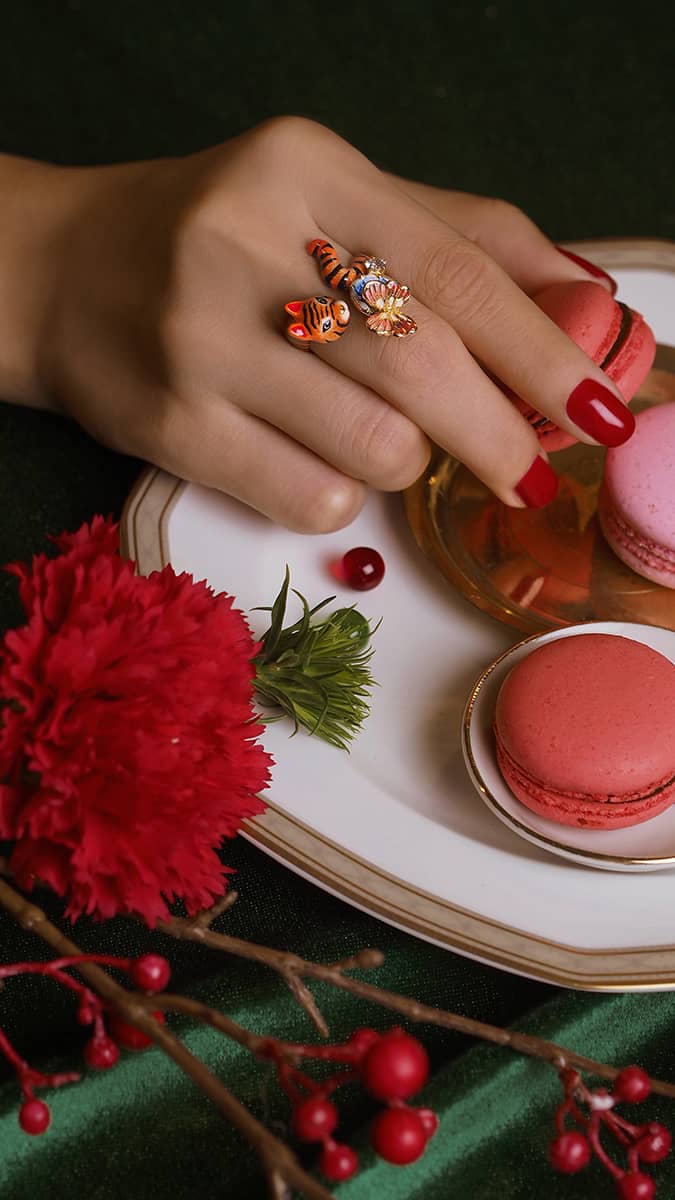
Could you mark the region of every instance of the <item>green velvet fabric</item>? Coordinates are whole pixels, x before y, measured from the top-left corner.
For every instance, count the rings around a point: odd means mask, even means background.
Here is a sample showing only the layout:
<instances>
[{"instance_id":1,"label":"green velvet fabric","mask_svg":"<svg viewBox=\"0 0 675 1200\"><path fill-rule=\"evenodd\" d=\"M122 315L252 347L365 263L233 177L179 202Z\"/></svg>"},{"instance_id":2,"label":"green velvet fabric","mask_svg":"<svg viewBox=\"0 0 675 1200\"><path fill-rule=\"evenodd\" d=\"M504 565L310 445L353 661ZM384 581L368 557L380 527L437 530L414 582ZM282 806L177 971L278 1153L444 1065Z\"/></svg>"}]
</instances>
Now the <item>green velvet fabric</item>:
<instances>
[{"instance_id":1,"label":"green velvet fabric","mask_svg":"<svg viewBox=\"0 0 675 1200\"><path fill-rule=\"evenodd\" d=\"M60 162L91 163L189 151L230 136L270 115L294 111L328 123L387 168L431 182L504 196L522 206L557 239L625 235L675 238L672 53L675 24L672 6L521 1L344 4L331 11L305 2L225 4L220 0L118 0L113 6L79 0L25 0L3 6L0 48L0 149ZM50 1096L54 1125L43 1139L28 1139L17 1130L15 1083L0 1063L0 1194L4 1200L139 1200L169 1193L176 1200L264 1197L265 1189L254 1155L170 1063L153 1049ZM224 860L237 868L241 901L221 922L231 932L322 960L342 957L363 945L379 945L387 958L373 980L443 1007L543 1034L587 1054L618 1063L639 1061L652 1073L675 1079L674 996L662 995L605 997L558 991L429 947L331 899L239 839L225 848ZM573 1200L614 1195L610 1179L596 1167L572 1179L553 1176L544 1157L559 1086L550 1067L425 1027L434 1073L422 1098L441 1114L441 1130L421 1163L401 1171L376 1161L367 1152L367 1123L375 1109L358 1088L344 1090L341 1135L364 1153L361 1173L335 1191L346 1200L443 1200L447 1197ZM45 534L76 526L96 512L119 512L139 465L99 448L68 422L0 405L0 559L24 558L43 547ZM74 933L83 947L124 954L153 946L171 952L176 985L221 1007L250 1028L296 1039L312 1037L305 1018L276 977L260 968L175 943L120 920L102 927L81 923ZM83 1037L69 997L44 980L13 982L0 992L0 1024L38 1067L73 1069ZM284 1134L289 1112L269 1071L210 1031L176 1021L172 1024L260 1117ZM319 987L317 994L336 1039L362 1023L387 1027L388 1017L337 991ZM0 916L0 962L45 955L37 941ZM0 582L0 626L6 629L20 617L12 581ZM657 1168L660 1195L675 1195L675 1166ZM644 1111L671 1120L670 1102L649 1102Z\"/></svg>"}]
</instances>

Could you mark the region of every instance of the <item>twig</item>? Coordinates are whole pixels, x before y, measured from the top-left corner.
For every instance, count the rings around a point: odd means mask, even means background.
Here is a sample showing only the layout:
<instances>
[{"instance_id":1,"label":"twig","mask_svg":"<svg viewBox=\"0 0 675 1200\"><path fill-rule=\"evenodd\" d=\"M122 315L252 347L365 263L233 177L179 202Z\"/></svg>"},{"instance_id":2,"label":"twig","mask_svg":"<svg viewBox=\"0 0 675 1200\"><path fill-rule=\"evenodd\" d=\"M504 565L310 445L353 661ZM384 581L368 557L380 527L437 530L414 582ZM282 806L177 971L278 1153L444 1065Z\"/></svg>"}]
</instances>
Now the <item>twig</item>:
<instances>
[{"instance_id":1,"label":"twig","mask_svg":"<svg viewBox=\"0 0 675 1200\"><path fill-rule=\"evenodd\" d=\"M290 977L317 979L397 1013L411 1021L436 1025L479 1039L503 1046L528 1056L542 1059L555 1066L569 1065L607 1080L616 1079L619 1069L568 1050L555 1043L527 1034L509 1030L421 1003L411 998L387 991L344 974L345 969L368 969L382 964L383 958L379 951L367 949L352 957L332 965L315 963L285 952L247 942L209 928L209 914L200 914L199 933L192 935L192 922L178 917L158 924L162 931L180 940L199 940L205 945L267 966L276 971L286 980ZM652 1091L675 1099L675 1084L651 1078Z\"/></svg>"},{"instance_id":2,"label":"twig","mask_svg":"<svg viewBox=\"0 0 675 1200\"><path fill-rule=\"evenodd\" d=\"M259 1155L269 1184L277 1189L270 1194L277 1200L283 1195L278 1188L278 1179L294 1187L310 1200L332 1200L332 1194L302 1169L289 1147L265 1128L200 1060L195 1057L168 1029L153 1018L146 1003L147 997L127 992L99 967L89 962L77 966L78 971L114 1011L143 1032L165 1052L246 1138ZM60 956L80 955L82 951L50 921L42 910L28 901L0 878L0 904L22 928L37 935ZM161 995L152 998L158 1003L151 1005L155 1009L161 1007Z\"/></svg>"}]
</instances>

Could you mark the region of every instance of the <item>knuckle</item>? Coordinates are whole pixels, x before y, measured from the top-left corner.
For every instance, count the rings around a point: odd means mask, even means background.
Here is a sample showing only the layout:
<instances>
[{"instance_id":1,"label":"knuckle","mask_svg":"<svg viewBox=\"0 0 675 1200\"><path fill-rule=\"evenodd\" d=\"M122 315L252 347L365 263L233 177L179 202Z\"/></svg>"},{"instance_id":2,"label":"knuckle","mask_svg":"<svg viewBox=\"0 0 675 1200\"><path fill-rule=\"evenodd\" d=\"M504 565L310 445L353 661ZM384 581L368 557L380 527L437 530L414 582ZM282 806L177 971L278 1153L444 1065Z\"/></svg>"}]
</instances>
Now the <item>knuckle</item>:
<instances>
[{"instance_id":1,"label":"knuckle","mask_svg":"<svg viewBox=\"0 0 675 1200\"><path fill-rule=\"evenodd\" d=\"M522 227L530 227L532 223L529 218L518 206L501 198L487 197L482 200L484 222L505 231L515 232Z\"/></svg>"},{"instance_id":2,"label":"knuckle","mask_svg":"<svg viewBox=\"0 0 675 1200\"><path fill-rule=\"evenodd\" d=\"M330 131L316 122L307 118L291 115L282 115L269 118L255 127L246 135L245 140L248 145L258 151L263 163L270 159L275 162L280 156L283 160L301 146L305 154L310 143L316 142L318 138L328 136Z\"/></svg>"},{"instance_id":3,"label":"knuckle","mask_svg":"<svg viewBox=\"0 0 675 1200\"><path fill-rule=\"evenodd\" d=\"M413 422L393 408L388 407L383 413L379 413L376 419L370 419L357 430L357 448L360 459L364 462L367 480L376 486L389 490L397 490L409 486L424 471L430 452L428 441L422 432Z\"/></svg>"},{"instance_id":4,"label":"knuckle","mask_svg":"<svg viewBox=\"0 0 675 1200\"><path fill-rule=\"evenodd\" d=\"M496 269L490 258L476 245L468 240L443 241L431 249L423 266L422 278L423 296L428 297L430 305L450 320L459 318L475 325L482 325L491 319L502 307L497 291Z\"/></svg>"},{"instance_id":5,"label":"knuckle","mask_svg":"<svg viewBox=\"0 0 675 1200\"><path fill-rule=\"evenodd\" d=\"M433 390L446 381L461 346L460 340L449 325L436 320L422 323L413 338L387 339L389 343L383 348L387 355L386 368L391 377L397 380L405 393L411 395Z\"/></svg>"}]
</instances>

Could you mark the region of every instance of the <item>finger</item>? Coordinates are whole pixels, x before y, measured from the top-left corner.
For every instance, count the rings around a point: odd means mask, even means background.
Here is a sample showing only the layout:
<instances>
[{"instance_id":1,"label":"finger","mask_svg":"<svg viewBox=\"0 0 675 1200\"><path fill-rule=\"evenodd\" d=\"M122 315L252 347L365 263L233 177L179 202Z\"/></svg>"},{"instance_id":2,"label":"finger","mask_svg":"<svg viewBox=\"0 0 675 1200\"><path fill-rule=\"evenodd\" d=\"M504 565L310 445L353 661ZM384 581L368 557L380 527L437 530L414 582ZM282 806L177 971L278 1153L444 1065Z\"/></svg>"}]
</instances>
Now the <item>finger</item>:
<instances>
[{"instance_id":1,"label":"finger","mask_svg":"<svg viewBox=\"0 0 675 1200\"><path fill-rule=\"evenodd\" d=\"M535 433L495 384L483 372L451 327L434 313L419 304L409 305L419 327L413 338L378 338L368 331L363 322L354 317L350 334L335 345L315 347L315 355L334 363L340 372L374 390L417 424L438 444L460 459L504 501L512 505L547 503L554 496L557 485L554 474L542 457ZM533 492L533 468L537 483Z\"/></svg>"},{"instance_id":2,"label":"finger","mask_svg":"<svg viewBox=\"0 0 675 1200\"><path fill-rule=\"evenodd\" d=\"M241 411L219 396L202 396L195 403L172 398L169 408L172 415L157 450L157 442L151 459L160 467L188 480L225 492L289 529L305 533L326 533L345 527L355 518L365 501L366 489L364 484L348 477L266 422ZM288 354L299 353L288 348Z\"/></svg>"},{"instance_id":3,"label":"finger","mask_svg":"<svg viewBox=\"0 0 675 1200\"><path fill-rule=\"evenodd\" d=\"M333 188L322 193L323 227L331 230L345 246L389 258L393 273L410 286L413 296L453 327L472 354L514 393L581 441L612 446L624 443L634 430L635 420L612 382L525 294L492 258L427 210L389 184L374 168L360 188L358 205L354 206L353 191L344 191L340 174L332 179Z\"/></svg>"},{"instance_id":4,"label":"finger","mask_svg":"<svg viewBox=\"0 0 675 1200\"><path fill-rule=\"evenodd\" d=\"M280 339L265 354L251 364L241 397L234 391L230 397L245 410L273 425L344 474L383 490L399 490L411 485L425 469L430 455L429 442L418 426L374 390L341 373L328 347L324 362L314 355L293 350Z\"/></svg>"},{"instance_id":5,"label":"finger","mask_svg":"<svg viewBox=\"0 0 675 1200\"><path fill-rule=\"evenodd\" d=\"M570 252L555 245L520 208L504 200L451 190L446 190L397 178L390 177L400 189L482 248L497 262L525 292L532 295L553 283L584 280L600 283L614 295L617 289L616 283L605 271L579 256L569 257Z\"/></svg>"}]
</instances>

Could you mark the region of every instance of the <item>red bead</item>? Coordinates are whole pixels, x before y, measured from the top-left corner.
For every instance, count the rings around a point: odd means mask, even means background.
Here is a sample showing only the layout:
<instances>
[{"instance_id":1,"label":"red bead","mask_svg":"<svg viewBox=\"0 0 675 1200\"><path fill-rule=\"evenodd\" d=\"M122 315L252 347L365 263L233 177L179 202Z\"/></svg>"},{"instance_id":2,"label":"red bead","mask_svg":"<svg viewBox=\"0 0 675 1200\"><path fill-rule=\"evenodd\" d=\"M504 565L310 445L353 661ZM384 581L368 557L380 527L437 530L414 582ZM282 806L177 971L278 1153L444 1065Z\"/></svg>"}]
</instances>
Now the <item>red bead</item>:
<instances>
[{"instance_id":1,"label":"red bead","mask_svg":"<svg viewBox=\"0 0 675 1200\"><path fill-rule=\"evenodd\" d=\"M563 1132L549 1144L549 1159L554 1169L565 1174L574 1174L587 1166L591 1156L590 1144L584 1135L576 1131Z\"/></svg>"},{"instance_id":2,"label":"red bead","mask_svg":"<svg viewBox=\"0 0 675 1200\"><path fill-rule=\"evenodd\" d=\"M439 1126L439 1120L435 1112L429 1108L420 1108L415 1110L423 1126L427 1140L431 1139L435 1134Z\"/></svg>"},{"instance_id":3,"label":"red bead","mask_svg":"<svg viewBox=\"0 0 675 1200\"><path fill-rule=\"evenodd\" d=\"M338 1123L338 1112L334 1104L324 1096L313 1096L305 1099L296 1104L293 1111L293 1128L295 1133L301 1140L309 1142L322 1141L332 1134Z\"/></svg>"},{"instance_id":4,"label":"red bead","mask_svg":"<svg viewBox=\"0 0 675 1200\"><path fill-rule=\"evenodd\" d=\"M652 1200L656 1190L655 1183L651 1177L641 1172L631 1172L624 1175L617 1183L617 1192L620 1200Z\"/></svg>"},{"instance_id":5,"label":"red bead","mask_svg":"<svg viewBox=\"0 0 675 1200\"><path fill-rule=\"evenodd\" d=\"M319 1169L326 1178L336 1182L348 1179L355 1173L358 1167L358 1158L355 1152L347 1145L328 1141L324 1147L319 1160Z\"/></svg>"},{"instance_id":6,"label":"red bead","mask_svg":"<svg viewBox=\"0 0 675 1200\"><path fill-rule=\"evenodd\" d=\"M141 956L133 961L129 970L129 977L138 989L150 994L159 992L166 987L170 979L170 967L168 961L162 956L150 953Z\"/></svg>"},{"instance_id":7,"label":"red bead","mask_svg":"<svg viewBox=\"0 0 675 1200\"><path fill-rule=\"evenodd\" d=\"M377 1098L385 1100L406 1099L420 1089L426 1081L429 1073L429 1063L425 1049L418 1041L400 1030L393 1030L386 1034L367 1052L360 1068L363 1085Z\"/></svg>"},{"instance_id":8,"label":"red bead","mask_svg":"<svg viewBox=\"0 0 675 1200\"><path fill-rule=\"evenodd\" d=\"M109 1030L114 1040L125 1049L134 1050L143 1050L152 1044L152 1040L143 1031L124 1021L115 1014L111 1014L108 1020ZM156 1011L153 1016L157 1021L163 1024L165 1020L164 1014Z\"/></svg>"},{"instance_id":9,"label":"red bead","mask_svg":"<svg viewBox=\"0 0 675 1200\"><path fill-rule=\"evenodd\" d=\"M112 1068L119 1059L119 1048L115 1041L108 1037L93 1038L87 1042L84 1049L84 1058L87 1065L98 1070L106 1070Z\"/></svg>"},{"instance_id":10,"label":"red bead","mask_svg":"<svg viewBox=\"0 0 675 1200\"><path fill-rule=\"evenodd\" d=\"M347 552L342 559L342 572L345 582L351 587L357 590L368 590L378 585L381 581L385 572L384 560L376 550L366 547L357 547Z\"/></svg>"},{"instance_id":11,"label":"red bead","mask_svg":"<svg viewBox=\"0 0 675 1200\"><path fill-rule=\"evenodd\" d=\"M406 1165L417 1160L425 1150L428 1139L423 1123L416 1111L405 1107L384 1109L376 1118L371 1129L370 1139L372 1147L381 1158L390 1163L398 1165Z\"/></svg>"},{"instance_id":12,"label":"red bead","mask_svg":"<svg viewBox=\"0 0 675 1200\"><path fill-rule=\"evenodd\" d=\"M649 1124L645 1133L637 1143L638 1156L646 1163L657 1163L667 1156L670 1151L672 1142L669 1130L659 1123L654 1122Z\"/></svg>"},{"instance_id":13,"label":"red bead","mask_svg":"<svg viewBox=\"0 0 675 1200\"><path fill-rule=\"evenodd\" d=\"M21 1106L19 1113L19 1122L22 1129L25 1133L35 1136L44 1133L49 1127L51 1120L51 1113L47 1104L37 1099L27 1099Z\"/></svg>"},{"instance_id":14,"label":"red bead","mask_svg":"<svg viewBox=\"0 0 675 1200\"><path fill-rule=\"evenodd\" d=\"M348 1039L347 1045L353 1052L356 1058L361 1058L374 1044L380 1040L381 1035L375 1030L368 1028L362 1028L354 1032Z\"/></svg>"},{"instance_id":15,"label":"red bead","mask_svg":"<svg viewBox=\"0 0 675 1200\"><path fill-rule=\"evenodd\" d=\"M627 1102L636 1103L643 1101L649 1096L651 1089L649 1078L645 1071L637 1066L630 1066L623 1069L614 1081L613 1094L617 1099Z\"/></svg>"}]
</instances>

